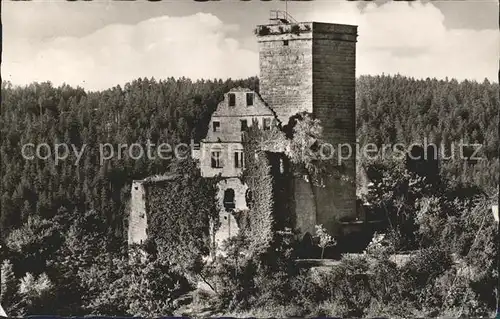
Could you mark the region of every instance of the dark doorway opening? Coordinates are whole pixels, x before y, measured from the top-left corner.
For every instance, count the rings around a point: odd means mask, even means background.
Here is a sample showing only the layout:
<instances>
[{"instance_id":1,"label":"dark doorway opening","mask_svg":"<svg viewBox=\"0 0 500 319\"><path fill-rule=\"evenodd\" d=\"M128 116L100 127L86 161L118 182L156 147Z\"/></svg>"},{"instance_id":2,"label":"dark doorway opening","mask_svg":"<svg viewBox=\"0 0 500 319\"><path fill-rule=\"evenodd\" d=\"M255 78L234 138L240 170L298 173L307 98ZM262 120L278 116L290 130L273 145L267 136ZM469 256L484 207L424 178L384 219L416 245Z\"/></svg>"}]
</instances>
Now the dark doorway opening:
<instances>
[{"instance_id":1,"label":"dark doorway opening","mask_svg":"<svg viewBox=\"0 0 500 319\"><path fill-rule=\"evenodd\" d=\"M229 188L224 191L224 197L223 201L224 207L226 210L227 211L233 210L235 207L235 200L234 202L235 197L235 193L233 189Z\"/></svg>"}]
</instances>

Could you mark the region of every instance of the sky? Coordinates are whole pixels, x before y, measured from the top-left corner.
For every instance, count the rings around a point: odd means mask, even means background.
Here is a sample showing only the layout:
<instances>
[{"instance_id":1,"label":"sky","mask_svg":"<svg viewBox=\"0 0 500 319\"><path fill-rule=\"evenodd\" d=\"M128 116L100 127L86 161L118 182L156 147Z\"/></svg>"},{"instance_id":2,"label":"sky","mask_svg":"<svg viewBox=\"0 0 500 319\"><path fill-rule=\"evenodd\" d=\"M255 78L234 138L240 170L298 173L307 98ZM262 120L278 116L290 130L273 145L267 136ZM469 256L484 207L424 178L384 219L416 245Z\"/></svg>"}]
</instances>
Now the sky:
<instances>
[{"instance_id":1,"label":"sky","mask_svg":"<svg viewBox=\"0 0 500 319\"><path fill-rule=\"evenodd\" d=\"M95 0L91 1L35 0L31 1L2 1L2 79L17 85L24 85L36 81L51 81L55 86L65 83L91 90L99 90L121 85L140 77L153 77L158 80L170 77L188 77L193 79L240 78L258 75L258 45L253 32L256 25L268 23L269 11L273 9L285 9L285 1L229 0L198 2L191 0L168 0L149 2L145 0L127 1ZM348 2L333 0L287 1L288 12L298 21L312 21L353 24L358 26L356 69L357 75L400 74L417 78L450 78L498 82L500 48L499 5L497 0L485 0L406 2L379 1L375 2Z\"/></svg>"}]
</instances>

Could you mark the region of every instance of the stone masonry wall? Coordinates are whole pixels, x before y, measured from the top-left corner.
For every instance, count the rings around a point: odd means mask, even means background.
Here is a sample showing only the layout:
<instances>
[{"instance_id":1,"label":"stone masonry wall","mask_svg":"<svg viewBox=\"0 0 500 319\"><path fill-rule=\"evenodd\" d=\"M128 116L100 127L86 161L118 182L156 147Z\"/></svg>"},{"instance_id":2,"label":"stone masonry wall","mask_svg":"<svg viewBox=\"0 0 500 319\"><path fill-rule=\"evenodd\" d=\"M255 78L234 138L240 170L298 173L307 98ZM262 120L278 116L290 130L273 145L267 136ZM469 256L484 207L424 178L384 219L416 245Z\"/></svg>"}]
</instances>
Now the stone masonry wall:
<instances>
[{"instance_id":1,"label":"stone masonry wall","mask_svg":"<svg viewBox=\"0 0 500 319\"><path fill-rule=\"evenodd\" d=\"M312 187L312 184L307 181L301 176L296 176L293 180L294 204L294 210L297 212L301 212L301 214L297 214L296 219L296 229L300 231L301 234L309 233L313 235L315 231L315 225L317 224L316 211L316 203L313 199L314 195Z\"/></svg>"},{"instance_id":2,"label":"stone masonry wall","mask_svg":"<svg viewBox=\"0 0 500 319\"><path fill-rule=\"evenodd\" d=\"M241 129L240 120L247 120L248 126L252 125L252 120L256 118L260 127L264 118L274 119L274 115L273 111L267 107L261 97L253 91L243 88L235 88L224 94L224 100L219 103L216 110L212 115L207 134L203 142L215 142L219 141L228 142L241 142ZM253 105L247 105L246 94L253 94ZM235 106L229 106L229 94L234 94L235 98ZM213 124L214 120L220 122L220 126L219 131L213 132Z\"/></svg>"},{"instance_id":3,"label":"stone masonry wall","mask_svg":"<svg viewBox=\"0 0 500 319\"><path fill-rule=\"evenodd\" d=\"M299 24L300 32L276 32L276 26L258 26L273 29L271 33L258 33L260 61L260 92L262 97L275 112L282 124L286 124L290 116L303 111L310 112L322 122L324 139L336 148L338 144L349 143L355 147L355 49L357 33L357 26L308 22ZM314 195L309 197L299 193L295 194L297 221L310 221L315 219L318 224L323 224L333 234L337 229L337 221L341 218L356 218L356 204L355 183L342 183L336 178L325 181L326 187L313 187ZM354 153L349 160L344 162L348 178L355 182L355 158ZM316 206L316 216L300 216L313 214L309 208Z\"/></svg>"},{"instance_id":4,"label":"stone masonry wall","mask_svg":"<svg viewBox=\"0 0 500 319\"><path fill-rule=\"evenodd\" d=\"M203 177L213 177L221 174L222 177L236 177L242 174L243 168L236 167L234 163L234 152L243 152L243 145L238 142L229 142L211 143L202 142L200 148L199 157L201 173ZM214 151L219 151L221 155L220 160L222 167L216 168L211 167L212 153Z\"/></svg>"},{"instance_id":5,"label":"stone masonry wall","mask_svg":"<svg viewBox=\"0 0 500 319\"><path fill-rule=\"evenodd\" d=\"M318 222L333 230L335 226L335 219L346 218L356 218L355 151L355 69L356 37L357 31L355 26L314 23L312 44L313 58L313 113L316 118L320 119L324 138L338 150L338 145L346 143L351 144L352 153L349 159L341 161L346 169L345 173L352 180L349 182L343 182L335 178L325 181L326 187L317 189ZM341 148L345 156L349 155L347 149ZM336 213L332 217L332 211Z\"/></svg>"},{"instance_id":6,"label":"stone masonry wall","mask_svg":"<svg viewBox=\"0 0 500 319\"><path fill-rule=\"evenodd\" d=\"M312 54L311 31L298 36L293 34L287 34L279 36L273 35L259 37L260 73L259 81L260 93L265 102L275 111L279 121L284 125L286 125L290 116L303 111L312 112Z\"/></svg>"},{"instance_id":7,"label":"stone masonry wall","mask_svg":"<svg viewBox=\"0 0 500 319\"><path fill-rule=\"evenodd\" d=\"M128 225L128 244L143 244L147 238L147 231L146 198L146 194L144 184L140 181L134 181L132 185L129 218Z\"/></svg>"}]
</instances>

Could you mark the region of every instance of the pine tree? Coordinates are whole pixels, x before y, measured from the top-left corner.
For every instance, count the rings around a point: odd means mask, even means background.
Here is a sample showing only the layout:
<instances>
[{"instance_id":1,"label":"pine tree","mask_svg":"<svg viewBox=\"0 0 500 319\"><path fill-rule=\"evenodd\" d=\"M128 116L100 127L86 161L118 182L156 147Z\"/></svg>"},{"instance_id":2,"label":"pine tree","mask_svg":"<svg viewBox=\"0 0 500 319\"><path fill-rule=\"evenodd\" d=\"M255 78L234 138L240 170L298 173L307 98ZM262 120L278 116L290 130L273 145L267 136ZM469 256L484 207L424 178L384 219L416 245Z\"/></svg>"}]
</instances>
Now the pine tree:
<instances>
[{"instance_id":1,"label":"pine tree","mask_svg":"<svg viewBox=\"0 0 500 319\"><path fill-rule=\"evenodd\" d=\"M13 271L13 267L12 263L8 260L4 260L1 266L1 278L0 285L1 283L0 296L0 304L6 309L10 309L19 301L19 297L17 294L18 288L17 279L16 279Z\"/></svg>"}]
</instances>

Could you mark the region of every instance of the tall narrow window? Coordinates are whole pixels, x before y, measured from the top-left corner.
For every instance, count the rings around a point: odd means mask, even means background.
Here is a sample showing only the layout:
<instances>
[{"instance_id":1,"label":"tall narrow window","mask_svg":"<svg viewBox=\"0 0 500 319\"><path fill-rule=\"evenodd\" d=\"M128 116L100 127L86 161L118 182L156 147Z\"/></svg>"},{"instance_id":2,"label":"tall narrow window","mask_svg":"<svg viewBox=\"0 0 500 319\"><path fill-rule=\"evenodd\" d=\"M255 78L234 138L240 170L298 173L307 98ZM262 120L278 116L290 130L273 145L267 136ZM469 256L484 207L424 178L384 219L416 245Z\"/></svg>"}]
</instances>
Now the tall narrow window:
<instances>
[{"instance_id":1,"label":"tall narrow window","mask_svg":"<svg viewBox=\"0 0 500 319\"><path fill-rule=\"evenodd\" d=\"M254 93L252 92L250 93L246 93L246 102L247 106L252 106L254 101L253 102L254 98Z\"/></svg>"},{"instance_id":2,"label":"tall narrow window","mask_svg":"<svg viewBox=\"0 0 500 319\"><path fill-rule=\"evenodd\" d=\"M271 128L271 119L269 118L264 118L263 121L263 130L270 130Z\"/></svg>"},{"instance_id":3,"label":"tall narrow window","mask_svg":"<svg viewBox=\"0 0 500 319\"><path fill-rule=\"evenodd\" d=\"M243 168L244 166L244 156L243 152L239 151L238 151L234 153L234 160L235 168Z\"/></svg>"},{"instance_id":4,"label":"tall narrow window","mask_svg":"<svg viewBox=\"0 0 500 319\"><path fill-rule=\"evenodd\" d=\"M229 100L229 106L235 106L236 104L236 97L234 93L230 93L228 94Z\"/></svg>"},{"instance_id":5,"label":"tall narrow window","mask_svg":"<svg viewBox=\"0 0 500 319\"><path fill-rule=\"evenodd\" d=\"M219 132L220 130L220 122L218 121L213 121L213 132Z\"/></svg>"},{"instance_id":6,"label":"tall narrow window","mask_svg":"<svg viewBox=\"0 0 500 319\"><path fill-rule=\"evenodd\" d=\"M222 168L221 157L221 152L219 151L215 151L211 153L211 167L214 168Z\"/></svg>"},{"instance_id":7,"label":"tall narrow window","mask_svg":"<svg viewBox=\"0 0 500 319\"><path fill-rule=\"evenodd\" d=\"M240 120L241 128L241 132L247 131L248 127L248 125L247 120Z\"/></svg>"}]
</instances>

